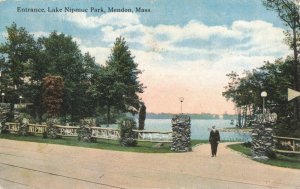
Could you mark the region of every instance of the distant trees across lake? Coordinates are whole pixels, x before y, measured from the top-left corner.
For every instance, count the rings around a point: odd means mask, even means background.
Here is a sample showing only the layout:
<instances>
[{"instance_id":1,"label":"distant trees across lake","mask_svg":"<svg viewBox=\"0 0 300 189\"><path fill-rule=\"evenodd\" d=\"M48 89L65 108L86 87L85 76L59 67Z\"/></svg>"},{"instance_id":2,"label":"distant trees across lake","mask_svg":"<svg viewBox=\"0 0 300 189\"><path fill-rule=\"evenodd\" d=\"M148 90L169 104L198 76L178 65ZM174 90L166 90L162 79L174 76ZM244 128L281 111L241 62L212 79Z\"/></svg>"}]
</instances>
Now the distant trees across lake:
<instances>
[{"instance_id":1,"label":"distant trees across lake","mask_svg":"<svg viewBox=\"0 0 300 189\"><path fill-rule=\"evenodd\" d=\"M224 114L222 115L206 113L202 113L200 114L188 114L191 118L192 119L222 119L233 120L237 119L237 115ZM176 114L168 113L147 113L146 115L146 119L170 119Z\"/></svg>"}]
</instances>

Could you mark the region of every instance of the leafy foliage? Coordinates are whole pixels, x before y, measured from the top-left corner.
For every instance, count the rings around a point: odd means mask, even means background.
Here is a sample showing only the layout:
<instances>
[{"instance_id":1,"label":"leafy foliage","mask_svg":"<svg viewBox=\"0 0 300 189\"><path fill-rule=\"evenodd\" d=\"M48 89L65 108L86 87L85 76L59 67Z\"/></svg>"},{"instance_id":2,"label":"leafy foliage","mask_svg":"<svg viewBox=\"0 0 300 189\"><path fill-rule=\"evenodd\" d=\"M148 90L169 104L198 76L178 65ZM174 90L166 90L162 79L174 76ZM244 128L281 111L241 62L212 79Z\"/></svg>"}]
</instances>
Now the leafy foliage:
<instances>
[{"instance_id":1,"label":"leafy foliage","mask_svg":"<svg viewBox=\"0 0 300 189\"><path fill-rule=\"evenodd\" d=\"M107 111L106 113L107 117L107 124L111 123L111 115L112 111L115 111L114 114L118 114L127 112L136 113L135 109L139 109L139 105L140 103L139 99L138 94L143 92L143 86L138 80L138 76L141 72L137 67L137 65L134 61L134 57L132 56L124 38L120 37L116 39L116 41L112 49L111 54L108 59L105 67L100 67L100 70L96 73L94 73L95 82L91 86L89 90L94 99L97 99L98 103L104 105Z\"/></svg>"},{"instance_id":2,"label":"leafy foliage","mask_svg":"<svg viewBox=\"0 0 300 189\"><path fill-rule=\"evenodd\" d=\"M43 100L44 104L47 110L48 117L56 117L60 114L62 102L64 101L62 100L64 85L63 78L59 76L48 76L43 79L43 89L44 87Z\"/></svg>"},{"instance_id":3,"label":"leafy foliage","mask_svg":"<svg viewBox=\"0 0 300 189\"><path fill-rule=\"evenodd\" d=\"M227 100L232 100L239 111L239 126L242 127L241 118L243 116L245 121L249 116L251 120L251 114L262 113L262 100L259 94L263 91L268 91L267 102L267 106L272 112L276 112L278 116L278 124L274 126L277 133L285 135L293 135L297 129L300 133L299 125L300 121L299 99L294 99L291 103L287 101L287 88L292 88L299 91L300 87L299 82L299 38L300 24L299 5L296 4L294 0L261 0L267 9L275 11L283 22L288 28L286 32L286 39L285 41L293 51L293 56L288 56L284 61L280 59L275 61L274 63L266 62L264 66L245 73L244 77L240 77L234 72L228 74L229 80L228 86L224 87L226 91L223 94ZM251 113L248 117L247 111Z\"/></svg>"},{"instance_id":4,"label":"leafy foliage","mask_svg":"<svg viewBox=\"0 0 300 189\"><path fill-rule=\"evenodd\" d=\"M143 92L143 86L138 80L138 76L141 72L137 69L137 65L126 43L124 38L120 37L116 40L110 56L105 66L101 66L96 63L94 58L88 53L82 54L77 43L70 36L54 31L47 37L36 38L32 35L28 33L24 27L19 27L14 23L7 27L7 38L5 43L0 44L1 93L5 92L5 101L14 104L19 102L19 96L23 96L23 103L29 102L33 104L29 107L30 114L39 122L43 121L45 112L43 98L44 91L43 84L43 79L49 75L61 76L64 82L63 93L60 109L61 120L66 121L78 121L83 118L93 116L106 117L108 123L111 123L117 117L123 113L130 112L135 113L132 109L128 109L127 106L132 106L138 109L139 105L138 93ZM47 108L53 109L47 113L54 114L54 109L49 107L57 105L51 105L47 102ZM126 95L126 106L123 96Z\"/></svg>"},{"instance_id":5,"label":"leafy foliage","mask_svg":"<svg viewBox=\"0 0 300 189\"><path fill-rule=\"evenodd\" d=\"M292 133L294 130L291 124L291 117L293 117L292 104L287 102L287 88L292 87L293 78L290 74L293 65L291 60L288 58L284 61L278 58L274 63L266 62L262 67L252 70L252 72L246 72L243 77L237 77L237 74L234 73L228 74L230 80L223 93L227 100L231 100L239 107L250 107L251 115L263 112L262 111L262 99L260 95L261 91L267 91L268 95L266 98L266 106L271 112L275 112L278 116L278 123L275 127L275 131L282 134L288 135L288 133ZM283 125L290 127L283 133Z\"/></svg>"},{"instance_id":6,"label":"leafy foliage","mask_svg":"<svg viewBox=\"0 0 300 189\"><path fill-rule=\"evenodd\" d=\"M114 101L112 101L112 104L117 107L126 111L125 103L119 103L125 101L127 105L132 106L137 109L139 108L139 98L137 93L142 93L144 88L142 84L138 80L138 75L142 72L136 67L138 66L134 61L134 57L132 56L128 46L124 38L118 37L115 43L110 56L106 64L108 69L112 75L113 83L110 95L113 97Z\"/></svg>"},{"instance_id":7,"label":"leafy foliage","mask_svg":"<svg viewBox=\"0 0 300 189\"><path fill-rule=\"evenodd\" d=\"M300 19L299 4L295 3L297 2L293 0L262 0L263 4L267 7L267 9L275 11L286 26L288 26L288 30L286 32L286 41L287 43L293 51L292 64L293 62L293 69L291 73L293 75L293 79L292 83L295 90L299 91L300 87L299 78L299 41L300 23ZM300 124L300 111L299 100L297 99L293 101L294 105L293 106L293 118L296 122L296 124Z\"/></svg>"}]
</instances>

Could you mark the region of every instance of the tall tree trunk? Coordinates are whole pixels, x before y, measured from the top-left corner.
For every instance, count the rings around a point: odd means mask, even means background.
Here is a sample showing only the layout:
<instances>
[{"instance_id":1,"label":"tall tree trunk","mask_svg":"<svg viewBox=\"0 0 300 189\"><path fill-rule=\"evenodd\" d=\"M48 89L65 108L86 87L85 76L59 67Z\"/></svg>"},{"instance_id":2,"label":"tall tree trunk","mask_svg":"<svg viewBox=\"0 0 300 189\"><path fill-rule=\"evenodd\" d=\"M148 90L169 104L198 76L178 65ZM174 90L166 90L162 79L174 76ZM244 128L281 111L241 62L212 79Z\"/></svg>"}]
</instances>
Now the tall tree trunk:
<instances>
[{"instance_id":1,"label":"tall tree trunk","mask_svg":"<svg viewBox=\"0 0 300 189\"><path fill-rule=\"evenodd\" d=\"M247 126L247 120L248 114L247 116L248 112L247 114L247 108L249 107L245 106L244 111L244 121L243 128L246 128Z\"/></svg>"},{"instance_id":2,"label":"tall tree trunk","mask_svg":"<svg viewBox=\"0 0 300 189\"><path fill-rule=\"evenodd\" d=\"M145 123L146 113L146 105L145 107L144 103L142 103L139 111L139 125L138 129L140 130L144 130Z\"/></svg>"},{"instance_id":3,"label":"tall tree trunk","mask_svg":"<svg viewBox=\"0 0 300 189\"><path fill-rule=\"evenodd\" d=\"M241 127L242 126L241 113L241 108L238 108L238 127Z\"/></svg>"},{"instance_id":4,"label":"tall tree trunk","mask_svg":"<svg viewBox=\"0 0 300 189\"><path fill-rule=\"evenodd\" d=\"M293 42L292 47L293 45L294 62L294 84L295 90L299 91L298 73L298 59L297 42L297 38L296 27L294 27L293 29L292 27L293 35ZM299 112L298 105L299 107L298 97L294 102L294 111L295 117L298 124L299 118Z\"/></svg>"},{"instance_id":5,"label":"tall tree trunk","mask_svg":"<svg viewBox=\"0 0 300 189\"><path fill-rule=\"evenodd\" d=\"M107 107L107 127L109 127L110 119L110 105L108 102Z\"/></svg>"},{"instance_id":6,"label":"tall tree trunk","mask_svg":"<svg viewBox=\"0 0 300 189\"><path fill-rule=\"evenodd\" d=\"M38 121L39 124L41 122L40 117L40 113L39 106L35 106L34 110L35 114L35 120L39 120Z\"/></svg>"}]
</instances>

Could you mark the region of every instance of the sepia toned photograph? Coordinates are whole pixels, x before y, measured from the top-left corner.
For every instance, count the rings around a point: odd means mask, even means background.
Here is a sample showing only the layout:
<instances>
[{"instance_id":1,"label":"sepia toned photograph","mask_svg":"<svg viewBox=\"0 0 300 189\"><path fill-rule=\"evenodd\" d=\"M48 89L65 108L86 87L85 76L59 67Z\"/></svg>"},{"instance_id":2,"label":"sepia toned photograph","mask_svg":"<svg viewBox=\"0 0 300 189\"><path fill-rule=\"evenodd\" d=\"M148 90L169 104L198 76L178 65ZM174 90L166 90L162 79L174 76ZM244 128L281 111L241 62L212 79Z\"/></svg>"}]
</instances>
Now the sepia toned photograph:
<instances>
[{"instance_id":1,"label":"sepia toned photograph","mask_svg":"<svg viewBox=\"0 0 300 189\"><path fill-rule=\"evenodd\" d=\"M195 189L268 189L272 188L300 189L300 0L60 0L0 0L0 189Z\"/></svg>"}]
</instances>

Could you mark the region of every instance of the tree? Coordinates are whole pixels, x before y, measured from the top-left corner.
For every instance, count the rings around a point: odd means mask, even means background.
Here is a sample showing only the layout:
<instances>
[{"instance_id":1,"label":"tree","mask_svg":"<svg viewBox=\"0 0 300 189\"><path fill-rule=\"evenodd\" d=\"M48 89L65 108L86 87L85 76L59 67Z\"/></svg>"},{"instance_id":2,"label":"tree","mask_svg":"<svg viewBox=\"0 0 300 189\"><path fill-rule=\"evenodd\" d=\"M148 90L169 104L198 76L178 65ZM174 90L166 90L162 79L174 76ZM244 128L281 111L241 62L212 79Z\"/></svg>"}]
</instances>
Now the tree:
<instances>
[{"instance_id":1,"label":"tree","mask_svg":"<svg viewBox=\"0 0 300 189\"><path fill-rule=\"evenodd\" d=\"M73 41L71 36L67 36L64 34L59 34L54 31L47 37L40 38L43 48L44 61L48 63L48 68L47 73L51 75L57 75L63 77L64 81L64 92L62 108L62 114L65 118L69 113L73 119L78 119L78 115L80 115L81 111L85 106L81 94L85 93L85 91L83 92L82 84L84 76L83 57L76 42Z\"/></svg>"},{"instance_id":2,"label":"tree","mask_svg":"<svg viewBox=\"0 0 300 189\"><path fill-rule=\"evenodd\" d=\"M106 85L107 90L106 94L107 102L108 117L109 119L110 110L111 106L112 106L124 112L128 112L135 113L133 108L129 109L128 106L134 107L135 109L139 108L140 101L139 100L138 93L143 93L144 85L140 83L138 79L138 75L142 73L137 67L139 66L134 61L134 57L132 56L128 46L124 38L118 37L115 42L110 55L106 63L105 73L102 75L110 78L109 86ZM107 78L102 78L101 82L109 82L104 80Z\"/></svg>"},{"instance_id":3,"label":"tree","mask_svg":"<svg viewBox=\"0 0 300 189\"><path fill-rule=\"evenodd\" d=\"M95 76L95 81L91 87L89 88L89 92L91 95L95 100L98 106L105 107L106 111L107 124L108 126L111 122L111 112L113 109L117 109L114 111L119 111L118 110L122 111L119 107L124 104L123 103L123 99L122 94L124 94L126 90L126 85L117 81L116 80L115 75L117 75L113 72L114 71L107 68L109 67L102 67L97 73Z\"/></svg>"},{"instance_id":4,"label":"tree","mask_svg":"<svg viewBox=\"0 0 300 189\"><path fill-rule=\"evenodd\" d=\"M37 53L40 49L36 41L34 40L33 35L29 34L24 27L17 28L16 22L11 25L12 26L6 27L7 33L7 38L5 43L0 45L0 52L3 56L4 60L3 65L1 65L1 69L5 78L3 78L2 84L7 87L2 89L6 94L6 98L12 103L16 103L19 95L23 95L24 89L24 83L26 83L30 77L28 69L29 65L30 64L37 61Z\"/></svg>"},{"instance_id":5,"label":"tree","mask_svg":"<svg viewBox=\"0 0 300 189\"><path fill-rule=\"evenodd\" d=\"M242 91L239 89L238 88L240 84L241 80L241 79L237 73L232 71L231 73L225 75L228 77L229 77L229 81L228 86L225 87L226 91L221 94L228 100L232 100L235 104L236 109L238 116L238 120L237 125L238 127L242 127L243 126L242 122L244 117L244 120L247 115L244 114L242 117L242 114L241 109L244 104L241 102L240 102Z\"/></svg>"},{"instance_id":6,"label":"tree","mask_svg":"<svg viewBox=\"0 0 300 189\"><path fill-rule=\"evenodd\" d=\"M262 100L260 94L263 90L267 91L268 95L266 99L266 104L269 110L278 114L278 122L284 125L289 125L293 127L290 123L286 118L293 116L290 110L290 105L286 101L287 96L286 93L286 89L292 85L293 77L289 74L293 67L293 61L289 57L284 61L278 58L274 63L266 62L262 67L246 72L244 76L240 78L237 78L237 74L233 72L228 75L230 79L228 86L225 87L226 91L222 93L228 100L232 100L238 107L244 107L244 115L248 113L253 114L262 113ZM282 126L278 126L276 130L281 130ZM243 118L246 119L243 123L247 122L247 116ZM289 131L293 133L293 128ZM246 125L241 124L242 127ZM278 131L281 133L283 131Z\"/></svg>"},{"instance_id":7,"label":"tree","mask_svg":"<svg viewBox=\"0 0 300 189\"><path fill-rule=\"evenodd\" d=\"M30 34L22 27L18 28L14 22L12 25L6 28L8 35L6 42L0 45L0 53L1 93L5 92L5 101L17 104L19 95L25 97L26 101L34 103L29 112L39 121L45 111L43 106L46 105L49 116L57 116L56 110L52 109L51 103L45 103L52 100L46 96L50 90L45 88L45 77L49 76L61 77L63 80L62 94L61 105L56 102L57 107L61 108L60 114L65 118L70 117L74 122L84 117L95 116L105 108L108 121L110 123L111 113L114 115L127 112L136 113L140 104L138 94L143 92L143 86L138 80L138 76L141 72L138 68L124 38L117 38L110 56L107 61L105 66L96 65L95 58L88 53L82 54L78 46L71 36L68 36L62 33L53 32L47 37L42 37L35 40L34 36Z\"/></svg>"},{"instance_id":8,"label":"tree","mask_svg":"<svg viewBox=\"0 0 300 189\"><path fill-rule=\"evenodd\" d=\"M295 2L294 0L262 0L263 4L269 9L277 12L279 17L290 30L287 31L288 37L289 35L291 39L289 44L293 51L293 64L294 68L292 72L294 76L293 82L294 86L293 88L298 91L299 91L300 86L299 85L299 65L298 67L299 62L298 58L299 54L299 45L297 45L297 36L299 35L300 23L299 7ZM294 108L294 116L298 123L300 118L299 111L299 100L295 98L294 103L295 101Z\"/></svg>"},{"instance_id":9,"label":"tree","mask_svg":"<svg viewBox=\"0 0 300 189\"><path fill-rule=\"evenodd\" d=\"M141 72L138 68L138 64L134 62L134 57L132 56L128 46L126 43L125 39L121 37L118 37L115 43L110 56L109 57L108 61L106 63L108 69L111 70L114 75L115 83L120 83L126 85L126 92L122 95L126 95L127 103L128 103L137 109L139 108L139 99L137 93L143 93L143 88L144 90L143 84L140 83L138 79L138 75L142 73ZM124 104L123 107L119 107L124 109ZM121 95L118 99L120 99Z\"/></svg>"},{"instance_id":10,"label":"tree","mask_svg":"<svg viewBox=\"0 0 300 189\"><path fill-rule=\"evenodd\" d=\"M63 98L62 100L63 95L63 91L64 85L63 78L59 76L48 76L43 79L43 90L44 88L43 97L43 102L46 108L48 117L58 117L61 111L61 106L63 102Z\"/></svg>"},{"instance_id":11,"label":"tree","mask_svg":"<svg viewBox=\"0 0 300 189\"><path fill-rule=\"evenodd\" d=\"M84 71L83 78L84 81L90 83L88 84L93 84L95 81L95 76L101 67L95 63L95 58L90 55L89 53L85 53L84 57L83 58L83 67Z\"/></svg>"}]
</instances>

